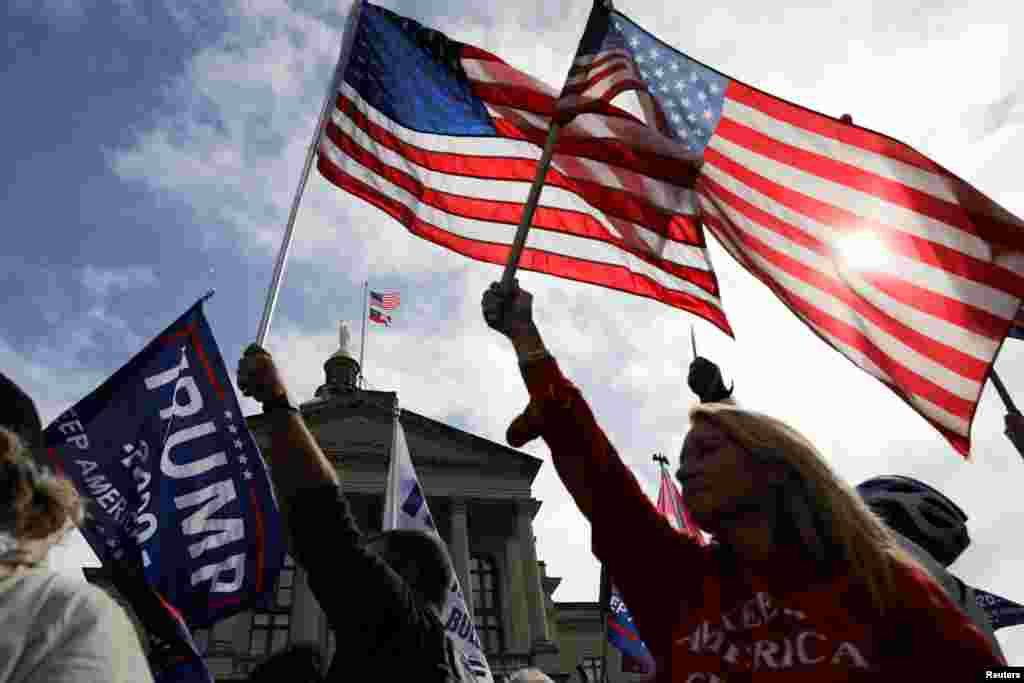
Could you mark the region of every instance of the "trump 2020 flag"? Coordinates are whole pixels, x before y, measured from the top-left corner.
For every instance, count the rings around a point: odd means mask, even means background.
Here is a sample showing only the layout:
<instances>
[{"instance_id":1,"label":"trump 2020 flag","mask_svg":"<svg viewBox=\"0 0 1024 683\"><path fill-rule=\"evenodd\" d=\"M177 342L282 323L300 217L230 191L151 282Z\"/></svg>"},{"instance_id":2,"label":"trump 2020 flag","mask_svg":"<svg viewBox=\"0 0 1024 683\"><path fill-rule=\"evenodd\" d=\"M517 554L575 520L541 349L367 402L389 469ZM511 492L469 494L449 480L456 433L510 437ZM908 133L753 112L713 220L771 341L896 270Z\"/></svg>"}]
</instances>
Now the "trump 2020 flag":
<instances>
[{"instance_id":1,"label":"trump 2020 flag","mask_svg":"<svg viewBox=\"0 0 1024 683\"><path fill-rule=\"evenodd\" d=\"M1005 598L974 587L976 603L989 615L994 631L1006 627L1024 624L1024 606L1011 601Z\"/></svg>"},{"instance_id":2,"label":"trump 2020 flag","mask_svg":"<svg viewBox=\"0 0 1024 683\"><path fill-rule=\"evenodd\" d=\"M607 634L608 642L622 652L622 671L628 673L643 674L647 677L652 677L656 670L654 658L641 638L633 620L632 615L615 586L611 584L608 604L609 614L607 618Z\"/></svg>"},{"instance_id":3,"label":"trump 2020 flag","mask_svg":"<svg viewBox=\"0 0 1024 683\"><path fill-rule=\"evenodd\" d=\"M91 516L81 531L105 566L138 568L159 596L179 611L190 628L205 627L260 602L270 593L282 564L285 548L281 520L263 459L240 410L229 375L202 310L202 299L146 346L138 355L46 429L47 450L53 462L69 477L90 504Z\"/></svg>"},{"instance_id":4,"label":"trump 2020 flag","mask_svg":"<svg viewBox=\"0 0 1024 683\"><path fill-rule=\"evenodd\" d=\"M426 532L440 538L428 506L424 491L420 485L410 455L403 428L396 409L393 439L386 489L382 530L408 529ZM492 675L476 631L472 616L468 608L456 574L442 616L446 632L462 662L465 671L470 672L479 683L493 683Z\"/></svg>"}]
</instances>

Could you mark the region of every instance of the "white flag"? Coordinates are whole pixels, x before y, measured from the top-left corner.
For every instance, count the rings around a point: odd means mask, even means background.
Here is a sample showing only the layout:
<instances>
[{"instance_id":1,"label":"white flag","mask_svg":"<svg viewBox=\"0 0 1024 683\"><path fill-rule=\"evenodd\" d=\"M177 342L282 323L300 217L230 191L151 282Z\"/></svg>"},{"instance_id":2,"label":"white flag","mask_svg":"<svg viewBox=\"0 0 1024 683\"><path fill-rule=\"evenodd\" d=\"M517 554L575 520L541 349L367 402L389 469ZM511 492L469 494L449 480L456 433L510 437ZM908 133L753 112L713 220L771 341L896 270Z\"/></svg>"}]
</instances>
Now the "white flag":
<instances>
[{"instance_id":1,"label":"white flag","mask_svg":"<svg viewBox=\"0 0 1024 683\"><path fill-rule=\"evenodd\" d=\"M382 530L409 529L427 532L440 539L413 465L403 429L396 413L394 420L394 431L386 490ZM474 675L478 683L493 683L493 678L460 586L458 576L454 575L447 602L442 612L446 634L452 641L466 671Z\"/></svg>"}]
</instances>

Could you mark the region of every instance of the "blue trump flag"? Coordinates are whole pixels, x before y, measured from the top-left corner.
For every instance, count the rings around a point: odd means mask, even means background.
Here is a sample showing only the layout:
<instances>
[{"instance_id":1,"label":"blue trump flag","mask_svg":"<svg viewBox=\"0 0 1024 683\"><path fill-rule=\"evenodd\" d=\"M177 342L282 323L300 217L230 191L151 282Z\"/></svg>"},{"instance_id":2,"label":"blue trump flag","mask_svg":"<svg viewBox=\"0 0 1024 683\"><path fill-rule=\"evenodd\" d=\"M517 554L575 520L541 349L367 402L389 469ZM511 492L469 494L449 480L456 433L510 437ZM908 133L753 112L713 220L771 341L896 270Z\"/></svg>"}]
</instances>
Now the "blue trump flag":
<instances>
[{"instance_id":1,"label":"blue trump flag","mask_svg":"<svg viewBox=\"0 0 1024 683\"><path fill-rule=\"evenodd\" d=\"M601 572L600 604L607 610L605 618L605 628L607 641L622 653L621 667L622 673L643 674L642 680L647 680L654 676L656 669L656 664L653 656L640 636L631 612L603 566Z\"/></svg>"},{"instance_id":2,"label":"blue trump flag","mask_svg":"<svg viewBox=\"0 0 1024 683\"><path fill-rule=\"evenodd\" d=\"M228 373L199 301L103 384L52 423L45 431L47 450L52 462L73 481L90 506L90 516L81 531L102 562L124 581L144 579L173 617L178 613L189 628L204 627L263 602L271 592L283 561L285 549L282 524L265 463L242 415Z\"/></svg>"},{"instance_id":3,"label":"blue trump flag","mask_svg":"<svg viewBox=\"0 0 1024 683\"><path fill-rule=\"evenodd\" d=\"M1005 598L974 587L976 602L990 617L994 631L1006 627L1024 624L1024 606L1011 601Z\"/></svg>"}]
</instances>

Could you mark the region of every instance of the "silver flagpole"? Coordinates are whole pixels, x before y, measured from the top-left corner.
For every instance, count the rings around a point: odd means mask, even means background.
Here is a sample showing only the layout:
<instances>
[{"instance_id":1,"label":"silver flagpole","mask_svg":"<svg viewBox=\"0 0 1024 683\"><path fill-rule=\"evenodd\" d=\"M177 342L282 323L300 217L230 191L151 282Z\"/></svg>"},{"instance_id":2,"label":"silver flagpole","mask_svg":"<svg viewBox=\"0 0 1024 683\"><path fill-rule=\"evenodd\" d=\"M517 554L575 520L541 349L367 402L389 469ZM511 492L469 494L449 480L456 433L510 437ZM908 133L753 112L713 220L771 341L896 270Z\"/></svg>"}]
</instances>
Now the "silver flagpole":
<instances>
[{"instance_id":1,"label":"silver flagpole","mask_svg":"<svg viewBox=\"0 0 1024 683\"><path fill-rule=\"evenodd\" d=\"M368 293L368 279L364 283L361 307L362 319L362 330L360 354L359 367L359 389L363 388L364 379L363 370L363 363L364 355L368 313L367 309Z\"/></svg>"},{"instance_id":2,"label":"silver flagpole","mask_svg":"<svg viewBox=\"0 0 1024 683\"><path fill-rule=\"evenodd\" d=\"M257 344L264 347L277 300L293 236L296 217L312 164L331 104L337 89L338 82L347 65L362 5L362 0L356 0L348 18L342 40L338 59L326 93L316 128L309 146L299 184L292 203L285 233L277 258L257 337Z\"/></svg>"}]
</instances>

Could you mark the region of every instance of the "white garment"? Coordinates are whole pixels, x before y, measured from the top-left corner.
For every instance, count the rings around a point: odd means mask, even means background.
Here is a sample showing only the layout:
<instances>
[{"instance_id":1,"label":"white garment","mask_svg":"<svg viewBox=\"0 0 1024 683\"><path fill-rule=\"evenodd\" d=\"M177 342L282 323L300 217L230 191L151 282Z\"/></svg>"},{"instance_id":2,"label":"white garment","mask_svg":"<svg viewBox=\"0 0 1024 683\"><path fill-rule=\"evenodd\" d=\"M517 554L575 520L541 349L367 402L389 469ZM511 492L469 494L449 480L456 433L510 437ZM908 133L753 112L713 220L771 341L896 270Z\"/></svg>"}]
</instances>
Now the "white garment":
<instances>
[{"instance_id":1,"label":"white garment","mask_svg":"<svg viewBox=\"0 0 1024 683\"><path fill-rule=\"evenodd\" d=\"M136 632L124 611L102 589L43 567L0 579L0 683L152 683L152 677Z\"/></svg>"}]
</instances>

